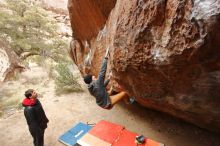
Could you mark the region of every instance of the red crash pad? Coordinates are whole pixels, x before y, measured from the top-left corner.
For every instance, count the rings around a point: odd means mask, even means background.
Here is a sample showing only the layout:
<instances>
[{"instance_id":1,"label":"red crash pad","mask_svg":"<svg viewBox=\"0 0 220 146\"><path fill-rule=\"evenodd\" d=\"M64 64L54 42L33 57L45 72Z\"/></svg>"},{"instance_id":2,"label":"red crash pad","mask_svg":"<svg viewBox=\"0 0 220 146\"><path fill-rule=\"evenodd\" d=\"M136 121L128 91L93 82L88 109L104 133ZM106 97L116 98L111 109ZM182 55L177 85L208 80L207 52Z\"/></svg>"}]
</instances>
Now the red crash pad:
<instances>
[{"instance_id":1,"label":"red crash pad","mask_svg":"<svg viewBox=\"0 0 220 146\"><path fill-rule=\"evenodd\" d=\"M113 143L113 146L137 146L136 142L135 144L135 139L137 135L138 137L138 134L136 134L125 129L124 129L122 133L119 137L118 141L115 141L115 143ZM138 144L138 146L164 146L163 144L155 141L148 138L147 139L146 137L145 142L144 144Z\"/></svg>"},{"instance_id":2,"label":"red crash pad","mask_svg":"<svg viewBox=\"0 0 220 146\"><path fill-rule=\"evenodd\" d=\"M101 121L94 126L89 132L89 134L91 134L107 142L112 144L115 140L116 139L117 139L119 134L123 131L124 127L113 123L108 122L103 120L104 121Z\"/></svg>"},{"instance_id":3,"label":"red crash pad","mask_svg":"<svg viewBox=\"0 0 220 146\"><path fill-rule=\"evenodd\" d=\"M109 121L101 121L95 125L91 130L78 141L79 144L83 146L91 145L92 146L133 146L137 146L137 144L135 142L136 137L138 134L131 132L127 130L122 126L108 122ZM164 144L158 142L148 138L147 137L144 144L138 144L138 146L164 146Z\"/></svg>"}]
</instances>

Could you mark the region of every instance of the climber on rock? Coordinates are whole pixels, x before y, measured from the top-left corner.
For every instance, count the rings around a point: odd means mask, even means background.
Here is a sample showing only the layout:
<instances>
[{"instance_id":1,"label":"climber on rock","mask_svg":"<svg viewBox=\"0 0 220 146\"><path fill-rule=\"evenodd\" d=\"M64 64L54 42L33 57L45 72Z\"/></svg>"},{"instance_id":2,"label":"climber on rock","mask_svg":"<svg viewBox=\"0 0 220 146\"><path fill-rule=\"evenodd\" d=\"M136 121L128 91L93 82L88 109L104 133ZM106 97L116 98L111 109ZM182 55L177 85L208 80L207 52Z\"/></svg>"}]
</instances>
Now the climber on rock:
<instances>
[{"instance_id":1,"label":"climber on rock","mask_svg":"<svg viewBox=\"0 0 220 146\"><path fill-rule=\"evenodd\" d=\"M101 69L97 79L95 76L88 74L85 76L84 77L84 82L88 85L88 89L91 95L93 95L96 99L96 103L101 107L105 109L111 109L114 105L120 101L120 100L125 99L124 101L128 101L127 102L125 102L130 104L134 102L134 98L129 98L128 94L125 92L120 92L115 95L111 95L112 91L112 87L109 93L106 89L106 88L110 80L110 78L105 81L105 76L107 68L107 64L109 55L109 47L106 51L105 57L102 63Z\"/></svg>"}]
</instances>

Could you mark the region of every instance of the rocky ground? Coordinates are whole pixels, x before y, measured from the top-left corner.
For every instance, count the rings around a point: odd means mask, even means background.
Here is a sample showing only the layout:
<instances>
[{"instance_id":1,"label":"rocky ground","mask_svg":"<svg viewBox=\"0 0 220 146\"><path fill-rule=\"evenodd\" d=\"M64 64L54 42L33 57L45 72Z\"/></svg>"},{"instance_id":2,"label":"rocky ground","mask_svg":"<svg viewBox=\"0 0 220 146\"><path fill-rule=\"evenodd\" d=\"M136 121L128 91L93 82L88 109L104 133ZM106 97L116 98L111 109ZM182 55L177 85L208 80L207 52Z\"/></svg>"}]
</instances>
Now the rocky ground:
<instances>
[{"instance_id":1,"label":"rocky ground","mask_svg":"<svg viewBox=\"0 0 220 146\"><path fill-rule=\"evenodd\" d=\"M25 73L22 78L15 82L9 84L1 85L1 88L14 90L15 93L11 93L12 98L17 98L20 102L23 97L23 92L28 88L35 88L42 95L40 99L47 115L50 121L47 129L45 133L45 146L62 146L63 144L58 141L59 136L76 124L81 121L81 122L96 123L101 120L108 120L108 121L123 125L128 129L139 134L143 134L148 137L154 139L163 143L167 146L220 146L220 135L218 134L207 131L164 114L144 108L136 103L132 105L125 105L123 102L117 105L111 110L103 110L96 105L94 98L89 95L87 91L80 93L71 93L71 94L56 96L54 90L54 82L48 80L45 71L39 68L35 68ZM22 109L19 110L13 110L3 115L0 119L0 146L32 146L32 139L24 118ZM1 90L1 95L4 92ZM4 101L0 100L1 104ZM13 95L16 93L17 97Z\"/></svg>"}]
</instances>

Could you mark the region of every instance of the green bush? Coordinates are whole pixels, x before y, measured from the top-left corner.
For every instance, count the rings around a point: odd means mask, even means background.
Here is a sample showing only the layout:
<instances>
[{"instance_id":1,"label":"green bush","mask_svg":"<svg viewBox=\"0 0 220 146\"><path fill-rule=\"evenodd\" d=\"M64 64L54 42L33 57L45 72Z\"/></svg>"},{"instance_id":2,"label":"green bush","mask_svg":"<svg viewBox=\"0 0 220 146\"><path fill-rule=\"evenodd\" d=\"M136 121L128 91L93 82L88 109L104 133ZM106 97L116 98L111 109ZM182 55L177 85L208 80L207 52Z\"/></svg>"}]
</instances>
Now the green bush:
<instances>
[{"instance_id":1,"label":"green bush","mask_svg":"<svg viewBox=\"0 0 220 146\"><path fill-rule=\"evenodd\" d=\"M65 63L61 63L57 65L56 64L55 70L57 71L57 75L55 80L56 90L56 94L68 93L73 92L79 92L83 91L82 87L81 86L79 82L78 84L78 77L73 75L71 71L69 70L68 66L69 65Z\"/></svg>"},{"instance_id":2,"label":"green bush","mask_svg":"<svg viewBox=\"0 0 220 146\"><path fill-rule=\"evenodd\" d=\"M1 100L0 103L0 117L2 117L6 111L7 111L14 108L18 110L21 110L22 109L22 105L20 101L20 99L16 98L10 98L7 100Z\"/></svg>"}]
</instances>

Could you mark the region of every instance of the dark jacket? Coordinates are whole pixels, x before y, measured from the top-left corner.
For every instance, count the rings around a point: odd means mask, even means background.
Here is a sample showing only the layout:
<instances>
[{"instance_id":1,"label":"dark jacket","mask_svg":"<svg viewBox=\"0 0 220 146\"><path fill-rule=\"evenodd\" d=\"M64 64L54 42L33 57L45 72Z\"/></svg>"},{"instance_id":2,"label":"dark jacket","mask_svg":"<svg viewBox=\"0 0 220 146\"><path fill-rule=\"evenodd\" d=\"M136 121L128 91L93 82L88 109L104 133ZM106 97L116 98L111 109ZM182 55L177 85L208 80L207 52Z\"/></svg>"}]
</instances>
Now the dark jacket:
<instances>
[{"instance_id":1,"label":"dark jacket","mask_svg":"<svg viewBox=\"0 0 220 146\"><path fill-rule=\"evenodd\" d=\"M24 110L24 114L28 125L30 127L38 127L42 129L46 129L47 128L47 124L49 121L45 114L45 113L41 104L39 100L37 98L35 103L31 103L31 104L27 102L24 102L25 100L28 101L27 97L23 102L24 103L22 103L25 108Z\"/></svg>"},{"instance_id":2,"label":"dark jacket","mask_svg":"<svg viewBox=\"0 0 220 146\"><path fill-rule=\"evenodd\" d=\"M106 90L106 86L108 85L109 81L110 80L106 80L105 82L105 76L107 68L107 63L108 59L106 57L103 61L100 72L99 73L98 77L96 81L92 81L88 86L88 89L91 95L93 95L96 99L96 103L100 106L104 108L110 105L111 105L111 103L109 97L109 96Z\"/></svg>"}]
</instances>

